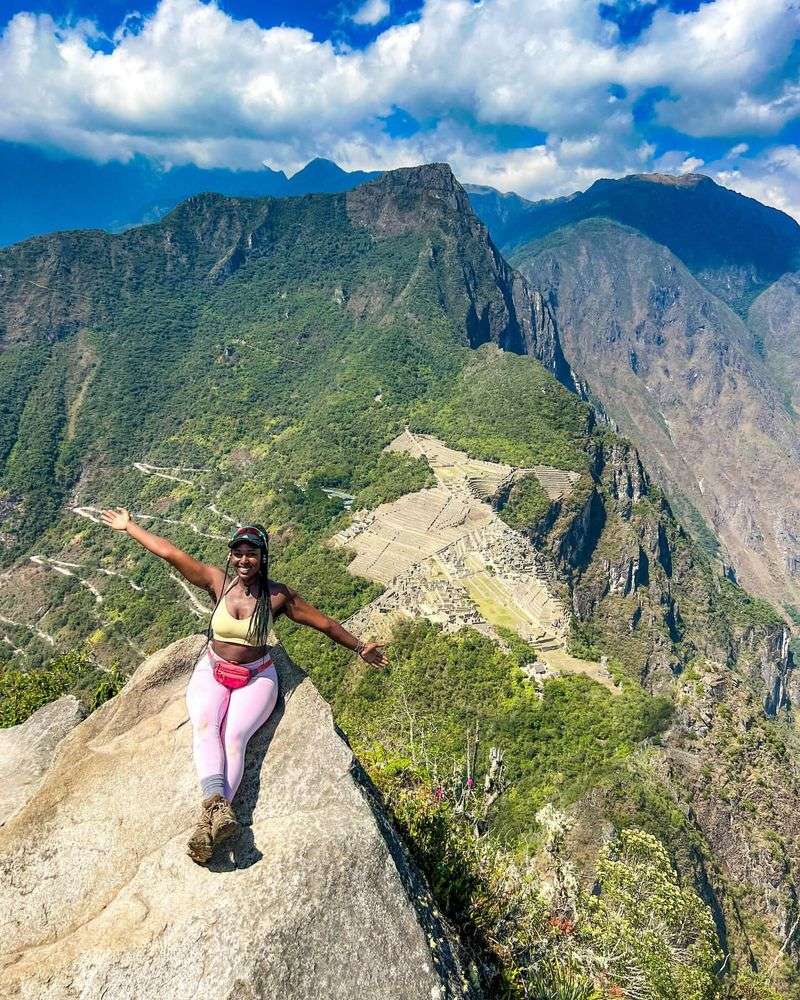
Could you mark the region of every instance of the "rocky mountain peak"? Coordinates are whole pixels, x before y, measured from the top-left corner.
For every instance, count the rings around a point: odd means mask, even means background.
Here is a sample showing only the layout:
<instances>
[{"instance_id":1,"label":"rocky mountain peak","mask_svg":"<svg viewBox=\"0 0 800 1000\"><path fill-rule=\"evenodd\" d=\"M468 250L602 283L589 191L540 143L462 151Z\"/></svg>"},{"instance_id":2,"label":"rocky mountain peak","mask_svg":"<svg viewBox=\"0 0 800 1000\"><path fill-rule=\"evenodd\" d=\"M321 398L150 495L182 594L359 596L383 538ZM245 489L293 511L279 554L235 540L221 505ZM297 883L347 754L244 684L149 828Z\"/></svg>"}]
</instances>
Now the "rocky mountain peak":
<instances>
[{"instance_id":1,"label":"rocky mountain peak","mask_svg":"<svg viewBox=\"0 0 800 1000\"><path fill-rule=\"evenodd\" d=\"M467 194L446 163L434 163L389 171L347 193L347 212L352 222L367 227L379 235L398 235L405 232L420 231L441 223L449 217L449 223L466 226L475 230L484 228L474 215Z\"/></svg>"},{"instance_id":2,"label":"rocky mountain peak","mask_svg":"<svg viewBox=\"0 0 800 1000\"><path fill-rule=\"evenodd\" d=\"M695 173L677 174L672 174L656 172L627 175L621 181L637 181L654 184L658 184L678 188L692 188L704 183L719 187L709 176ZM599 181L598 184L608 183L612 184L616 181Z\"/></svg>"}]
</instances>

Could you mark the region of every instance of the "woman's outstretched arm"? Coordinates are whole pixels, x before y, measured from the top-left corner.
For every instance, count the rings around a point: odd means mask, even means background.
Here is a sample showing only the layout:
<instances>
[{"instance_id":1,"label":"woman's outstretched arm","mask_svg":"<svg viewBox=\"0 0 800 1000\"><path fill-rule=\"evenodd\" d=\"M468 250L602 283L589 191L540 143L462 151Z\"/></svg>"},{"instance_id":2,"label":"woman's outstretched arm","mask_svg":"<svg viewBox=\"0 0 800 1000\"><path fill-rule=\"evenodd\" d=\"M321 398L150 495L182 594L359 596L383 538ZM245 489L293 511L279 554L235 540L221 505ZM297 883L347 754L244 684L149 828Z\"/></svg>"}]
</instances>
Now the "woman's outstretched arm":
<instances>
[{"instance_id":1,"label":"woman's outstretched arm","mask_svg":"<svg viewBox=\"0 0 800 1000\"><path fill-rule=\"evenodd\" d=\"M215 567L200 562L162 537L148 531L136 523L125 508L115 510L104 510L101 515L104 523L115 530L126 532L146 549L168 562L192 584L207 591L215 602L218 597L218 589L222 582L223 573Z\"/></svg>"},{"instance_id":2,"label":"woman's outstretched arm","mask_svg":"<svg viewBox=\"0 0 800 1000\"><path fill-rule=\"evenodd\" d=\"M335 620L325 615L305 600L291 588L283 584L277 584L278 593L284 598L278 610L296 623L308 626L321 632L339 644L359 654L366 661L377 666L387 666L389 661L383 652L383 644L373 643L363 643Z\"/></svg>"}]
</instances>

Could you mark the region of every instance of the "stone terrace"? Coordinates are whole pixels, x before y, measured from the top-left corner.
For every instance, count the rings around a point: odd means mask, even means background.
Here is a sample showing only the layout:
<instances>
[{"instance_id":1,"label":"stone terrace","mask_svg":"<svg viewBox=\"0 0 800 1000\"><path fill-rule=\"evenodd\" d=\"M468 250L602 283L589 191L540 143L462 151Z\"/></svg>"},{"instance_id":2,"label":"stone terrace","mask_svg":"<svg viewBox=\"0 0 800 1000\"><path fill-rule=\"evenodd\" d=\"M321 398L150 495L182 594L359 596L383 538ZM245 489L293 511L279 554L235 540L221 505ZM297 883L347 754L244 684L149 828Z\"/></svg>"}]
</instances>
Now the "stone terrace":
<instances>
[{"instance_id":1,"label":"stone terrace","mask_svg":"<svg viewBox=\"0 0 800 1000\"><path fill-rule=\"evenodd\" d=\"M364 634L384 637L400 618L426 617L453 632L467 625L500 640L497 628L508 627L537 648L537 676L566 672L582 672L615 689L606 668L571 656L566 650L570 614L548 587L531 542L503 522L490 503L512 476L536 474L551 499L557 499L573 489L576 474L541 466L521 471L506 465L475 460L428 435L415 435L407 430L387 446L386 451L405 451L427 458L436 476L438 486L406 495L373 511L356 511L350 524L330 540L333 545L346 547L356 552L348 571L386 584L386 592L348 621L350 627Z\"/></svg>"}]
</instances>

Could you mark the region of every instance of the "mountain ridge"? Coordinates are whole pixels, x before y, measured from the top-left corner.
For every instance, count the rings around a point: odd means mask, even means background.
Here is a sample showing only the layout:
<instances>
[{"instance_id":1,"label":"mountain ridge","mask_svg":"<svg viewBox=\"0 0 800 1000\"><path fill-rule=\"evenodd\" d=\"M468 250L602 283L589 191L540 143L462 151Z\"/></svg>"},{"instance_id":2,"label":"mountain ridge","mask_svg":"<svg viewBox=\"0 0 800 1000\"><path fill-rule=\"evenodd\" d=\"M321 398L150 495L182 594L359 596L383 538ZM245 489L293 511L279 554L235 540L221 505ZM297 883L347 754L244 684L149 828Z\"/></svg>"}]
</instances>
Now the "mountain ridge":
<instances>
[{"instance_id":1,"label":"mountain ridge","mask_svg":"<svg viewBox=\"0 0 800 1000\"><path fill-rule=\"evenodd\" d=\"M633 439L688 526L713 549L715 536L723 545L722 558L749 587L783 605L788 620L797 615L798 525L795 502L797 411L791 373L798 370L795 344L800 318L793 290L800 228L793 219L721 187L705 176L634 175L618 180L599 180L588 191L551 203L529 204L511 200L508 218L498 218L506 249L515 242L508 227L531 220L538 233L531 241L525 233L510 256L550 305L574 386L595 401L603 413ZM618 252L623 239L638 247L639 259L620 264ZM473 203L483 200L491 230L494 195L474 193ZM583 282L573 287L569 307L564 304L564 279ZM684 413L675 429L671 423L679 411ZM706 401L698 395L701 386L707 387ZM621 270L614 277L612 259Z\"/></svg>"},{"instance_id":2,"label":"mountain ridge","mask_svg":"<svg viewBox=\"0 0 800 1000\"><path fill-rule=\"evenodd\" d=\"M272 530L271 571L338 620L347 620L379 596L380 585L346 572L350 557L327 543L351 522L342 495L367 511L427 487L431 470L424 459L383 450L407 426L481 462L564 471L570 486L549 497L536 476L517 479L496 499L501 517L534 547L538 566L566 616L571 655L598 663L620 680L617 693L585 677L548 677L539 697L522 671L537 659L537 647L510 635L506 649L468 627L451 637L426 622L410 621L392 637L393 672L380 678L319 636L281 621L281 637L295 660L304 663L368 766L429 808L438 785L407 741L408 709L449 774L480 719L480 766L489 767L489 748L502 745L511 788L493 804L490 820L518 845L543 834L538 812L546 805L575 812L580 865L590 879L605 826L617 833L634 824L660 837L679 871L714 906L719 934L737 964L753 961L791 977L800 945L794 937L779 951L796 917L793 874L800 848L794 817L800 809L787 724L799 691L787 628L775 611L720 576L682 529L631 445L597 421L591 408L556 379L557 305L508 266L447 167L432 166L389 173L353 192L259 201L197 195L159 223L114 236L81 235L39 240L0 252L6 332L13 332L0 394L11 414L2 487L4 527L16 559L0 577L1 659L47 675L53 654L78 646L92 664L129 666L194 628L207 609L169 569L98 523L101 508L122 505L200 560L219 564L231 523L259 519ZM747 799L747 808L728 810L728 797Z\"/></svg>"},{"instance_id":3,"label":"mountain ridge","mask_svg":"<svg viewBox=\"0 0 800 1000\"><path fill-rule=\"evenodd\" d=\"M55 158L30 146L0 141L0 247L56 231L98 229L113 232L156 221L187 197L206 191L215 191L241 197L286 196L305 194L314 191L341 191L363 182L379 172L357 171L348 173L328 160L316 157L289 177L283 170L274 171L265 164L258 170L233 170L182 165L164 169L143 157L137 156L127 163L110 162L105 164L69 157Z\"/></svg>"},{"instance_id":4,"label":"mountain ridge","mask_svg":"<svg viewBox=\"0 0 800 1000\"><path fill-rule=\"evenodd\" d=\"M495 217L499 223L496 239L505 253L524 254L526 246L558 229L590 217L606 217L634 228L670 249L706 287L742 314L755 296L784 273L795 269L800 261L800 225L788 215L720 185L705 175L632 174L622 178L596 180L590 187L565 198L533 202L512 195L507 219L499 218L496 196L477 192L472 196L476 211L485 213L490 230Z\"/></svg>"}]
</instances>

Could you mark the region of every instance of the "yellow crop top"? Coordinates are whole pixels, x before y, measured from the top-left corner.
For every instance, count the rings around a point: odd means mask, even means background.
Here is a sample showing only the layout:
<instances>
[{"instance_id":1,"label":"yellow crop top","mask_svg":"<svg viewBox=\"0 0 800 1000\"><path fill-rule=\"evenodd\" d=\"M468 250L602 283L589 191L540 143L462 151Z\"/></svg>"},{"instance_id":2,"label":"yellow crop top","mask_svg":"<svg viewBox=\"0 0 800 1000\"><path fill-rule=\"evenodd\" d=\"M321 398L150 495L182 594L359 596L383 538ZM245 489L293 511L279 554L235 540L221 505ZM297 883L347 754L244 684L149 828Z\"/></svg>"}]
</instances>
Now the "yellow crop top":
<instances>
[{"instance_id":1,"label":"yellow crop top","mask_svg":"<svg viewBox=\"0 0 800 1000\"><path fill-rule=\"evenodd\" d=\"M210 622L213 638L219 641L229 643L256 647L257 643L246 642L246 637L251 624L252 615L242 619L236 619L227 611L224 596L215 610ZM272 626L272 613L270 608L268 632Z\"/></svg>"}]
</instances>

